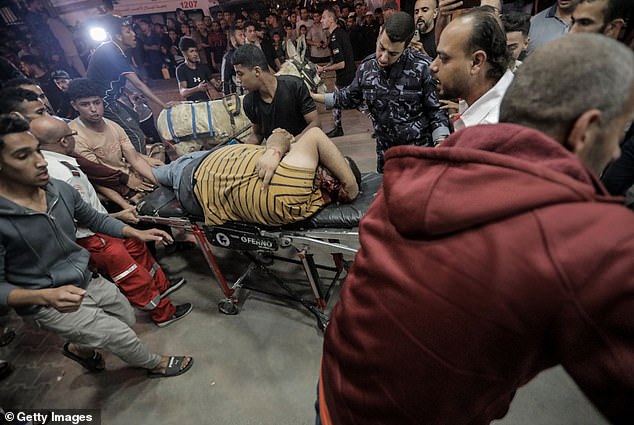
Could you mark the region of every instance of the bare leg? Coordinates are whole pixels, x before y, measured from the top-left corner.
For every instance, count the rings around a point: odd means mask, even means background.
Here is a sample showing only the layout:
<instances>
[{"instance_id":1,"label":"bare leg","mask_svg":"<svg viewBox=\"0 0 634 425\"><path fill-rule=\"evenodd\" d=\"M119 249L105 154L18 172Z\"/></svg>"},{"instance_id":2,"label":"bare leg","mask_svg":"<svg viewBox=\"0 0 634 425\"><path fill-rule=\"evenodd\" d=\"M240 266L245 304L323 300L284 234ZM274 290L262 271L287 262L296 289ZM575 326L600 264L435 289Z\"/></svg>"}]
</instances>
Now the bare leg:
<instances>
[{"instance_id":1,"label":"bare leg","mask_svg":"<svg viewBox=\"0 0 634 425\"><path fill-rule=\"evenodd\" d=\"M349 197L353 200L358 195L359 191L357 183L348 163L339 150L320 128L311 128L298 140L291 145L289 153L283 158L283 162L289 165L306 168L316 168L319 163L327 168L334 176L342 182Z\"/></svg>"}]
</instances>

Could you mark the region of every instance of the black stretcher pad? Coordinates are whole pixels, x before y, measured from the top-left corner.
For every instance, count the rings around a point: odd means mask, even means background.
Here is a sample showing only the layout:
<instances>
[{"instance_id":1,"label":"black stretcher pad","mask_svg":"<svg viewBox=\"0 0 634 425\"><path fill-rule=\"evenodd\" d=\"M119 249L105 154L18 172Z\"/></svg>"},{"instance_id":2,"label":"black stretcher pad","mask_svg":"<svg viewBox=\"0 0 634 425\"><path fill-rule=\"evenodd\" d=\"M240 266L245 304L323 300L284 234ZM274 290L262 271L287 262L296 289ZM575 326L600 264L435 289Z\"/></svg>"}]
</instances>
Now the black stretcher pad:
<instances>
[{"instance_id":1,"label":"black stretcher pad","mask_svg":"<svg viewBox=\"0 0 634 425\"><path fill-rule=\"evenodd\" d=\"M382 175L374 172L362 174L361 191L356 200L349 204L331 204L318 212L308 219L295 223L283 226L284 229L329 228L350 228L357 227L362 216L366 213L376 194L382 182ZM137 208L140 215L169 218L186 218L200 221L204 221L204 217L195 217L189 214L182 206L171 189L161 186L146 196L144 198Z\"/></svg>"}]
</instances>

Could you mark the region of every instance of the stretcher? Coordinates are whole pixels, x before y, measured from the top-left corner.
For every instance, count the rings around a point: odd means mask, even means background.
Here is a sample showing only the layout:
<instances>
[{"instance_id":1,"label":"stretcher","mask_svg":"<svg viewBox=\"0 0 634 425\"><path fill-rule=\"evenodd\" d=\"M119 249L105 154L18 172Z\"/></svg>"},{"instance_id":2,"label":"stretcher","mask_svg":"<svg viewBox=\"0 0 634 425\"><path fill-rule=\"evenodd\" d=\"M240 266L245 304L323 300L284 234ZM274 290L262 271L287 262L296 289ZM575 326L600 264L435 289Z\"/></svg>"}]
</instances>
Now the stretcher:
<instances>
[{"instance_id":1,"label":"stretcher","mask_svg":"<svg viewBox=\"0 0 634 425\"><path fill-rule=\"evenodd\" d=\"M219 312L230 315L238 314L239 293L242 288L282 297L295 301L313 314L320 329L324 330L329 320L325 312L333 287L342 277L359 246L358 225L361 218L369 208L381 184L382 174L367 173L362 176L360 194L354 202L349 204L329 205L308 219L280 227L270 227L259 225L232 222L221 225L208 226L204 224L204 218L191 215L182 206L171 189L161 187L146 196L137 208L141 222L163 225L189 233L193 236L219 286L225 297L218 302ZM250 261L243 273L231 284L227 282L214 256L215 247L238 251ZM308 299L270 268L273 261L278 261L297 264L303 268L312 299ZM249 277L256 271L265 273L282 292L273 293L249 281ZM320 276L320 271L327 271L334 275L325 279ZM323 264L324 257L332 260L332 264Z\"/></svg>"}]
</instances>

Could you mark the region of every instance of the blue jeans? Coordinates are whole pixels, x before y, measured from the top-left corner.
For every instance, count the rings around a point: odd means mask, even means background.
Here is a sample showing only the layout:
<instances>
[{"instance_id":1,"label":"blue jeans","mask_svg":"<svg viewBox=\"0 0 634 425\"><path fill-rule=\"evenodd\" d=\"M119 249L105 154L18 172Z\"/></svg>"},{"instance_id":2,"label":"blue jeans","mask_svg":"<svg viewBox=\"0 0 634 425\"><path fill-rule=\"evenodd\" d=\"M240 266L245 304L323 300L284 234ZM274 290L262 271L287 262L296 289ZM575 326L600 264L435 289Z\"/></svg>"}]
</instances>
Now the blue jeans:
<instances>
[{"instance_id":1,"label":"blue jeans","mask_svg":"<svg viewBox=\"0 0 634 425\"><path fill-rule=\"evenodd\" d=\"M209 154L209 151L196 151L184 155L171 162L170 164L152 168L152 172L154 176L160 184L171 188L178 194L180 183L184 168L192 161L208 154Z\"/></svg>"}]
</instances>

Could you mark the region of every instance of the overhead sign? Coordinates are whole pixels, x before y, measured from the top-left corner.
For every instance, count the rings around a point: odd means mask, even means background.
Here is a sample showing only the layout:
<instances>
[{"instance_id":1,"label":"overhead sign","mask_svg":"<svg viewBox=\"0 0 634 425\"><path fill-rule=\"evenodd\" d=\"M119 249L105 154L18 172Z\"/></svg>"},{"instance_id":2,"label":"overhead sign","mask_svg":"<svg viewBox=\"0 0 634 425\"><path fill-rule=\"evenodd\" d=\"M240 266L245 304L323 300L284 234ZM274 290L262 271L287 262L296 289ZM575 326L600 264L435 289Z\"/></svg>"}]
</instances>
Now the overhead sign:
<instances>
[{"instance_id":1,"label":"overhead sign","mask_svg":"<svg viewBox=\"0 0 634 425\"><path fill-rule=\"evenodd\" d=\"M211 7L218 6L218 0L122 0L114 6L114 13L121 16L141 14L173 12L178 8L185 9L200 9L207 10Z\"/></svg>"}]
</instances>

